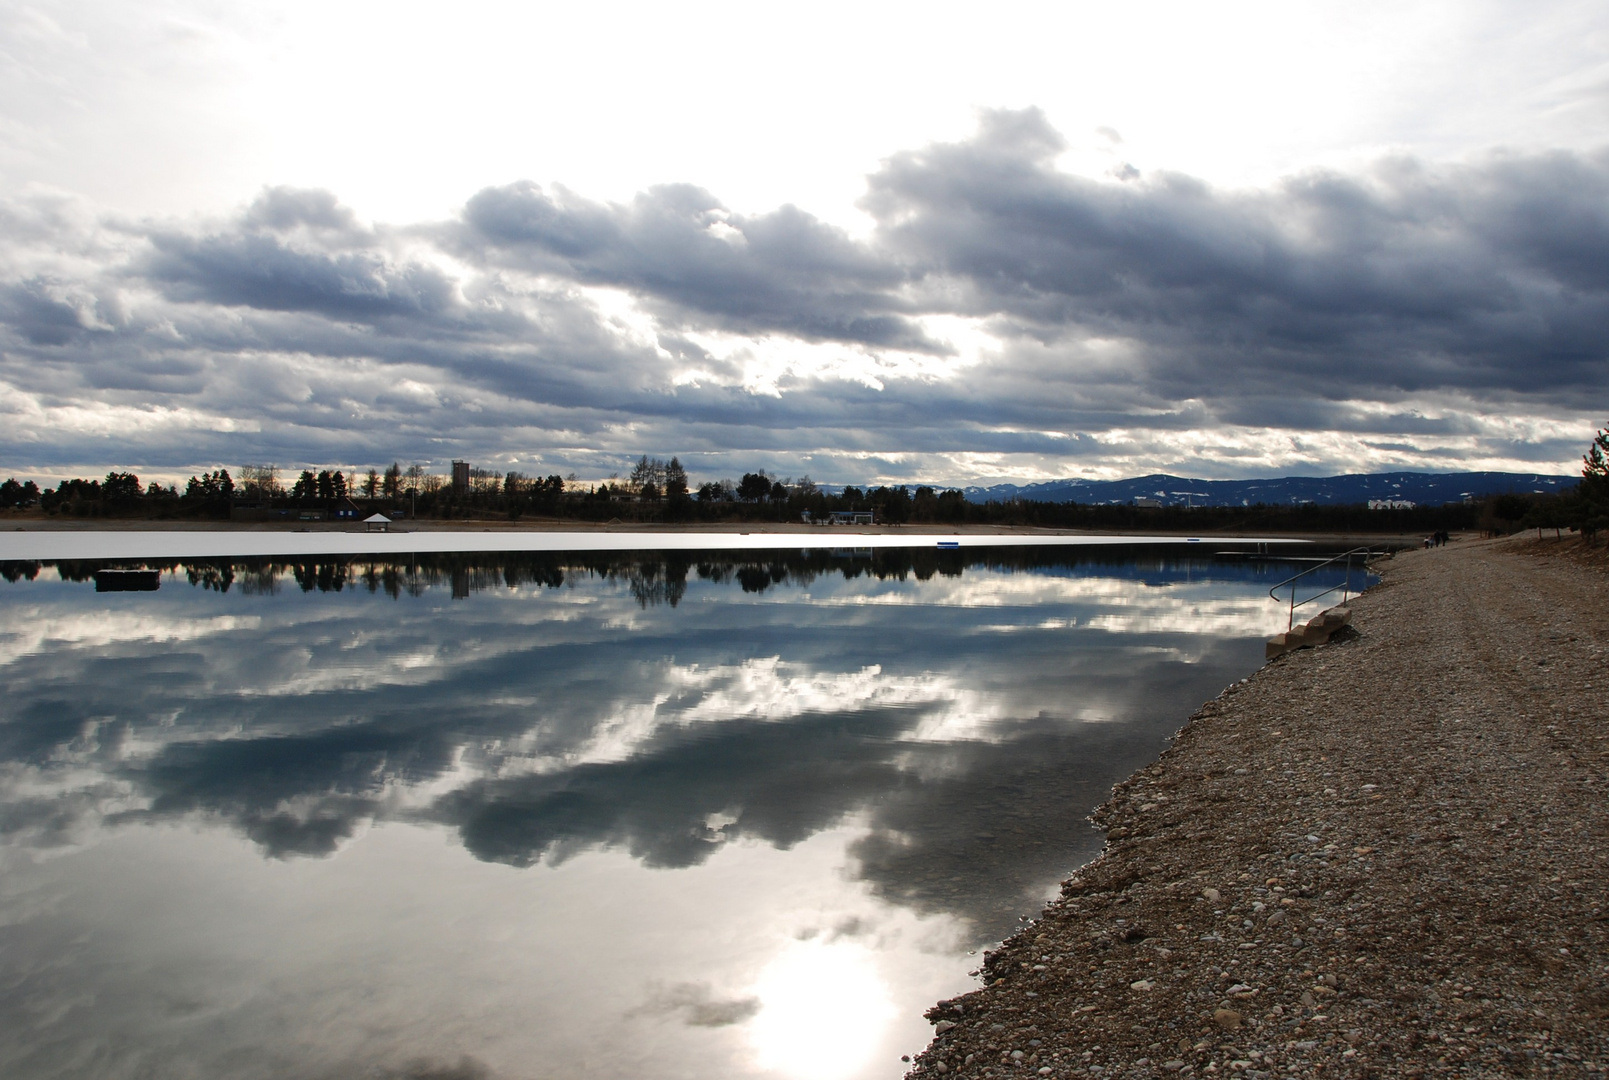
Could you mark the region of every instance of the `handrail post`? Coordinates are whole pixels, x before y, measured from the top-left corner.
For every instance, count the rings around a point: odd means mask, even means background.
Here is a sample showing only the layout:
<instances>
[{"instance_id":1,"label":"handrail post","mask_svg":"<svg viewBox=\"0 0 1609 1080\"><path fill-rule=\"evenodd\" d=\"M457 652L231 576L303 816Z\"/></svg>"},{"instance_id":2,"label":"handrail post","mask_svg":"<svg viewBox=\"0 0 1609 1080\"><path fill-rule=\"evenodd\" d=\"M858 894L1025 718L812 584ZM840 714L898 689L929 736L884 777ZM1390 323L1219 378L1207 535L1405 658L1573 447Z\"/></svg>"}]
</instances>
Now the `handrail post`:
<instances>
[{"instance_id":1,"label":"handrail post","mask_svg":"<svg viewBox=\"0 0 1609 1080\"><path fill-rule=\"evenodd\" d=\"M1367 547L1359 547L1327 559L1271 587L1269 593L1271 599L1278 600L1277 589L1288 585L1292 588L1289 600L1288 629L1294 629L1294 610L1297 605L1298 582L1319 570L1346 559L1346 568L1342 584L1325 589L1301 601L1304 605L1339 590L1343 593L1343 604L1350 600L1350 578L1354 556L1362 554L1365 569L1372 551Z\"/></svg>"}]
</instances>

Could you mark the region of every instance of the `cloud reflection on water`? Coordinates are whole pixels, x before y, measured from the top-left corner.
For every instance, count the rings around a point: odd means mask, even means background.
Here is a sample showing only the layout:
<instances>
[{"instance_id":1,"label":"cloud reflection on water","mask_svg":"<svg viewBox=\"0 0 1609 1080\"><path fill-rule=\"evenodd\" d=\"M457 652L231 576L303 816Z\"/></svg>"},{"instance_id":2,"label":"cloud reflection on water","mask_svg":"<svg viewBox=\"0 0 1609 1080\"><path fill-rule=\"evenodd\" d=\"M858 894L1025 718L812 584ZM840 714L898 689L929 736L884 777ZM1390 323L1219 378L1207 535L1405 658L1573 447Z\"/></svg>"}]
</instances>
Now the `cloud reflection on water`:
<instances>
[{"instance_id":1,"label":"cloud reflection on water","mask_svg":"<svg viewBox=\"0 0 1609 1080\"><path fill-rule=\"evenodd\" d=\"M569 564L547 556L472 565L203 566L174 569L200 588L118 601L43 580L14 588L18 614L0 635L0 674L9 702L0 745L0 830L51 845L112 825L198 816L232 825L272 857L325 856L377 820L449 824L477 858L519 866L559 862L591 847L621 848L651 867L689 867L739 837L786 848L862 809L869 813L867 834L853 846L863 876L877 891L923 910L952 910L994 937L1041 884L1094 845L1082 816L1120 773L1155 753L1161 736L1251 658L1252 641L1279 621L1259 582L1276 571L1207 561L1089 562L1064 552L999 557L890 553L868 560L768 553L762 559L634 556ZM1125 722L1108 733L1090 720Z\"/></svg>"},{"instance_id":2,"label":"cloud reflection on water","mask_svg":"<svg viewBox=\"0 0 1609 1080\"><path fill-rule=\"evenodd\" d=\"M61 566L0 590L0 950L11 989L0 991L0 1024L23 1034L0 1046L0 1065L14 1075L69 1075L87 1040L103 1049L101 1075L137 1074L142 1063L175 1063L203 1075L523 1075L521 1061L644 1076L747 1075L801 1057L792 1035L820 1029L819 1010L854 999L862 1038L832 1059L848 1076L896 1075L895 1058L921 1035L920 1007L961 985L959 952L1000 936L1100 841L1083 817L1115 780L1151 758L1189 710L1260 659L1260 637L1283 617L1262 591L1282 571L1207 562L1089 560L1066 552L986 555L550 558L397 564L175 566L158 594L94 594L82 566ZM814 972L836 997L794 993Z\"/></svg>"}]
</instances>

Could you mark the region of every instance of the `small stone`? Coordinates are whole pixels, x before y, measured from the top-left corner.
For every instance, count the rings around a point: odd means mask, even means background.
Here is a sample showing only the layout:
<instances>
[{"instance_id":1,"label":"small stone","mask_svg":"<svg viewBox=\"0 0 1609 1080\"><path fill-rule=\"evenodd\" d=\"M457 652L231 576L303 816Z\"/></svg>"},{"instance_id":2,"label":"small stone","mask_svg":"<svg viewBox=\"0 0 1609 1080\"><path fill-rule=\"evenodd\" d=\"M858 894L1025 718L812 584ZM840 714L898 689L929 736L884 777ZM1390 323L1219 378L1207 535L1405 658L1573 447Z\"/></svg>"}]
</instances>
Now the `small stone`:
<instances>
[{"instance_id":1,"label":"small stone","mask_svg":"<svg viewBox=\"0 0 1609 1080\"><path fill-rule=\"evenodd\" d=\"M1149 980L1140 980L1130 983L1130 989L1137 991L1150 991L1155 984Z\"/></svg>"},{"instance_id":2,"label":"small stone","mask_svg":"<svg viewBox=\"0 0 1609 1080\"><path fill-rule=\"evenodd\" d=\"M1025 1056L1024 1052L1020 1049L1011 1051L1010 1058L1014 1061L1021 1061Z\"/></svg>"},{"instance_id":3,"label":"small stone","mask_svg":"<svg viewBox=\"0 0 1609 1080\"><path fill-rule=\"evenodd\" d=\"M935 1025L934 1030L935 1034L942 1034L956 1027L958 1025L953 1021L946 1019L938 1021Z\"/></svg>"},{"instance_id":4,"label":"small stone","mask_svg":"<svg viewBox=\"0 0 1609 1080\"><path fill-rule=\"evenodd\" d=\"M1267 925L1272 926L1277 926L1287 921L1288 916L1284 910L1275 910L1266 921Z\"/></svg>"},{"instance_id":5,"label":"small stone","mask_svg":"<svg viewBox=\"0 0 1609 1080\"><path fill-rule=\"evenodd\" d=\"M1053 1071L1051 1067L1047 1066L1037 1069L1037 1074L1041 1076L1047 1076L1051 1075Z\"/></svg>"},{"instance_id":6,"label":"small stone","mask_svg":"<svg viewBox=\"0 0 1609 1080\"><path fill-rule=\"evenodd\" d=\"M948 1067L946 1063L942 1061L938 1061L935 1066L935 1070L940 1073L944 1073L948 1072Z\"/></svg>"},{"instance_id":7,"label":"small stone","mask_svg":"<svg viewBox=\"0 0 1609 1080\"><path fill-rule=\"evenodd\" d=\"M1184 1067L1185 1062L1178 1059L1172 1059L1161 1064L1161 1069L1166 1072L1177 1072Z\"/></svg>"},{"instance_id":8,"label":"small stone","mask_svg":"<svg viewBox=\"0 0 1609 1080\"><path fill-rule=\"evenodd\" d=\"M1316 1008L1316 1000L1310 991L1304 991L1301 995L1299 1000L1303 1006L1310 1008Z\"/></svg>"},{"instance_id":9,"label":"small stone","mask_svg":"<svg viewBox=\"0 0 1609 1080\"><path fill-rule=\"evenodd\" d=\"M1221 901L1222 895L1218 888L1209 887L1202 890L1202 896L1210 903L1217 903Z\"/></svg>"},{"instance_id":10,"label":"small stone","mask_svg":"<svg viewBox=\"0 0 1609 1080\"><path fill-rule=\"evenodd\" d=\"M1234 1009L1220 1008L1213 1013L1213 1021L1222 1030L1235 1030L1240 1027L1242 1018L1240 1013Z\"/></svg>"}]
</instances>

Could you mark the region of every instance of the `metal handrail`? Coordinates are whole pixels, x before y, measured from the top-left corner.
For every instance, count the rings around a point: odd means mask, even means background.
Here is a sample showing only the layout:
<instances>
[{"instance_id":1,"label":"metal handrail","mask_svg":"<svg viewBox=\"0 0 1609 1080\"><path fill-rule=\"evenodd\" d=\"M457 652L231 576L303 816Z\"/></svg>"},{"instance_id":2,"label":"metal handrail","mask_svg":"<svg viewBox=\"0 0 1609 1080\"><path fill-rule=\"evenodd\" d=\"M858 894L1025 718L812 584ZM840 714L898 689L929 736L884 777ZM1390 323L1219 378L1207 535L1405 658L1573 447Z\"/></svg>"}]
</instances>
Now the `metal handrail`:
<instances>
[{"instance_id":1,"label":"metal handrail","mask_svg":"<svg viewBox=\"0 0 1609 1080\"><path fill-rule=\"evenodd\" d=\"M1294 627L1294 611L1296 607L1303 606L1338 590L1343 591L1342 604L1350 597L1350 578L1353 557L1362 554L1365 569L1369 560L1375 553L1367 546L1352 549L1312 566L1273 586L1269 591L1270 597L1278 602L1281 598L1277 596L1277 591L1289 585L1291 589L1288 624L1288 630ZM1332 586L1304 599L1298 603L1296 599L1297 584L1302 578L1343 559L1347 561L1347 574L1342 584Z\"/></svg>"}]
</instances>

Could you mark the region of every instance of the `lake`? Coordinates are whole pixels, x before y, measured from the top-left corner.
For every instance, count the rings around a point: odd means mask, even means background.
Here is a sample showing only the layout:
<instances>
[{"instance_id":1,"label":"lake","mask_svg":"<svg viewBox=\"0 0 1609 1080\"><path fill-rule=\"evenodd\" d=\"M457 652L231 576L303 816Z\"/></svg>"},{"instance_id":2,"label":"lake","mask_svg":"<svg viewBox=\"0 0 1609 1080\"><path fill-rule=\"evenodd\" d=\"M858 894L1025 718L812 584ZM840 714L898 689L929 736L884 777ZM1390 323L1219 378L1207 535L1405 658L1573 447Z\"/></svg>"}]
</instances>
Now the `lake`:
<instances>
[{"instance_id":1,"label":"lake","mask_svg":"<svg viewBox=\"0 0 1609 1080\"><path fill-rule=\"evenodd\" d=\"M1117 781L1157 756L1194 708L1261 665L1264 636L1285 628L1286 610L1266 593L1294 564L1163 549L1062 549L532 553L168 562L156 592L96 592L92 563L3 564L0 619L0 1074L9 1077L701 1077L895 1078L928 1039L927 1006L976 984L968 971L1102 844L1085 817Z\"/></svg>"}]
</instances>

